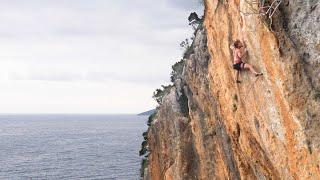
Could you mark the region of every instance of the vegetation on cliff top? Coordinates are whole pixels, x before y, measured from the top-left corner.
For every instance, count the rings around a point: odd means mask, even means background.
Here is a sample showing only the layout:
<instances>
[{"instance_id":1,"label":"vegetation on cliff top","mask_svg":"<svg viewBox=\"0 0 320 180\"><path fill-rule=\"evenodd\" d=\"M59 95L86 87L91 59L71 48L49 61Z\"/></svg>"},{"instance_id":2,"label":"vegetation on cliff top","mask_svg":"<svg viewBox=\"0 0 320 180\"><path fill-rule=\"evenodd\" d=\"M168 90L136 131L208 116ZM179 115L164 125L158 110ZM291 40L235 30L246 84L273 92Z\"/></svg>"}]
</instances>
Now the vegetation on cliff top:
<instances>
[{"instance_id":1,"label":"vegetation on cliff top","mask_svg":"<svg viewBox=\"0 0 320 180\"><path fill-rule=\"evenodd\" d=\"M153 94L153 99L157 102L159 106L162 104L163 99L166 95L170 93L171 88L174 87L174 83L179 77L183 72L183 69L185 65L186 61L186 60L190 55L194 53L194 43L193 43L196 33L198 29L202 28L203 18L200 19L195 13L191 13L191 14L188 19L190 22L189 26L190 24L194 29L195 33L194 31L193 37L190 38L186 38L185 40L180 43L180 47L183 48L183 58L172 66L172 70L170 79L172 84L166 85L162 85L161 88L156 89L156 90ZM147 131L142 134L144 140L141 145L141 148L139 152L139 155L144 157L141 162L141 165L140 174L143 178L145 169L148 165L149 160L148 159L149 154L148 143L148 136L149 128ZM179 103L181 108L181 112L186 116L189 114L188 99L185 93L182 91L180 96L178 100ZM149 116L147 123L148 126L151 126L151 124L154 120L155 119L157 114L157 110Z\"/></svg>"},{"instance_id":2,"label":"vegetation on cliff top","mask_svg":"<svg viewBox=\"0 0 320 180\"><path fill-rule=\"evenodd\" d=\"M139 156L144 156L141 162L140 176L143 177L144 175L144 171L147 166L148 166L148 161L149 163L148 158L149 153L148 144L148 134L149 128L145 133L144 131L142 135L144 139L144 140L141 145L141 148L139 152ZM151 124L154 119L156 115L156 110L154 113L149 116L147 124L149 126L151 126Z\"/></svg>"},{"instance_id":3,"label":"vegetation on cliff top","mask_svg":"<svg viewBox=\"0 0 320 180\"><path fill-rule=\"evenodd\" d=\"M174 83L175 79L177 79L180 74L182 74L185 63L185 59L181 59L181 60L175 63L172 67L171 77L170 78L172 83L173 81Z\"/></svg>"},{"instance_id":4,"label":"vegetation on cliff top","mask_svg":"<svg viewBox=\"0 0 320 180\"><path fill-rule=\"evenodd\" d=\"M170 92L170 89L174 86L172 85L168 85L166 86L162 85L162 88L158 89L155 89L157 90L153 93L153 97L158 104L160 105L162 104L162 100L164 96Z\"/></svg>"}]
</instances>

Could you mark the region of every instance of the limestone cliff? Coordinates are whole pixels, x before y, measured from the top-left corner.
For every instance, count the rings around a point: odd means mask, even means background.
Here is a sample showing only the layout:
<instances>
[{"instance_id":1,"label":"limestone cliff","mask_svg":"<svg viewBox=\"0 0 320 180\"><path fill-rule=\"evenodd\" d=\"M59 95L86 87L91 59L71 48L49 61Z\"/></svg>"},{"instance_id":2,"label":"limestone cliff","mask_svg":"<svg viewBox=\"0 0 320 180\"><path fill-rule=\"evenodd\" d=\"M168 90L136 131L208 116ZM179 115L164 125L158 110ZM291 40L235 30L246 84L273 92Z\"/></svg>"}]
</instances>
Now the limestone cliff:
<instances>
[{"instance_id":1,"label":"limestone cliff","mask_svg":"<svg viewBox=\"0 0 320 180\"><path fill-rule=\"evenodd\" d=\"M185 61L182 72L174 77L174 84L164 96L155 116L150 124L147 136L149 153L148 158L148 165L145 169L145 179L159 180L164 179L184 180L195 179L320 179L320 55L320 5L318 0L303 1L303 0L283 1L270 19L248 12L258 5L247 3L251 0L205 0L205 24L197 30L193 45L193 52ZM235 39L245 39L249 54L245 60L265 74L258 78L247 72L241 72L241 84L235 84L235 72L232 68L232 53L229 47Z\"/></svg>"}]
</instances>

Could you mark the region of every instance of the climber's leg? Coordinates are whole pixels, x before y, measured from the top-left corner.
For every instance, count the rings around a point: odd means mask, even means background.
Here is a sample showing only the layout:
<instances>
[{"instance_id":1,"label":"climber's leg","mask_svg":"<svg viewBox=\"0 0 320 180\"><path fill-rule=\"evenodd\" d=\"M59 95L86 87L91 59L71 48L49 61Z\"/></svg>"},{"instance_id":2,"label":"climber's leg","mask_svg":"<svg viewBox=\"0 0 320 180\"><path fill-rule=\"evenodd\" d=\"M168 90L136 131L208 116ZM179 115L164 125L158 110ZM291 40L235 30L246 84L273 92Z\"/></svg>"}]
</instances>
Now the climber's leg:
<instances>
[{"instance_id":1,"label":"climber's leg","mask_svg":"<svg viewBox=\"0 0 320 180\"><path fill-rule=\"evenodd\" d=\"M249 69L253 74L258 75L262 75L262 73L260 73L256 72L256 71L252 66L252 65L245 63L244 65L244 69Z\"/></svg>"},{"instance_id":2,"label":"climber's leg","mask_svg":"<svg viewBox=\"0 0 320 180\"><path fill-rule=\"evenodd\" d=\"M236 74L236 83L241 83L241 81L239 81L239 77L240 71L237 71Z\"/></svg>"}]
</instances>

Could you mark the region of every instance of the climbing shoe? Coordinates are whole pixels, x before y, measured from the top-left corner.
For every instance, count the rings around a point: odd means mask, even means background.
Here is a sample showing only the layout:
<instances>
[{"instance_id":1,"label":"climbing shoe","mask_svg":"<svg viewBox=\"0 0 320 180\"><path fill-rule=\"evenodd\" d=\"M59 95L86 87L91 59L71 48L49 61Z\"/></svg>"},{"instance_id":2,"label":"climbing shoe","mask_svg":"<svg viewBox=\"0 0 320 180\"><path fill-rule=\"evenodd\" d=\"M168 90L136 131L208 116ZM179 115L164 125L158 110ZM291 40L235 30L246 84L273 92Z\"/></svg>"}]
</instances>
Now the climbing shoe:
<instances>
[{"instance_id":1,"label":"climbing shoe","mask_svg":"<svg viewBox=\"0 0 320 180\"><path fill-rule=\"evenodd\" d=\"M242 82L238 80L235 80L237 81L235 82L240 84Z\"/></svg>"},{"instance_id":2,"label":"climbing shoe","mask_svg":"<svg viewBox=\"0 0 320 180\"><path fill-rule=\"evenodd\" d=\"M257 77L263 75L263 73L259 73L255 75Z\"/></svg>"}]
</instances>

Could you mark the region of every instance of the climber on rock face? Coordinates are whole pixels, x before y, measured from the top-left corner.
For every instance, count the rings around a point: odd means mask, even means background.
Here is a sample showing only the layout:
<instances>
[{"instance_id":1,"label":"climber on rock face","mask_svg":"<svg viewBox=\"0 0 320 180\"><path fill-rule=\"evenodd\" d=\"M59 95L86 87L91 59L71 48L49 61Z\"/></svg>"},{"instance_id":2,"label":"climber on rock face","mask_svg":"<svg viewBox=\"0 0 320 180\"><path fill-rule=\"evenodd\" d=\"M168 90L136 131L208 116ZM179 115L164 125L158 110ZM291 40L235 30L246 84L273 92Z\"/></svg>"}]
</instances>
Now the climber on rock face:
<instances>
[{"instance_id":1,"label":"climber on rock face","mask_svg":"<svg viewBox=\"0 0 320 180\"><path fill-rule=\"evenodd\" d=\"M238 80L238 79L240 71L247 70L247 69L251 71L256 76L263 75L263 73L259 73L252 67L253 66L247 63L244 63L242 60L243 57L247 51L247 50L245 47L243 54L240 49L244 47L240 40L236 40L230 47L233 51L233 56L234 60L233 65L233 69L237 70L236 79L237 84L242 82Z\"/></svg>"}]
</instances>

